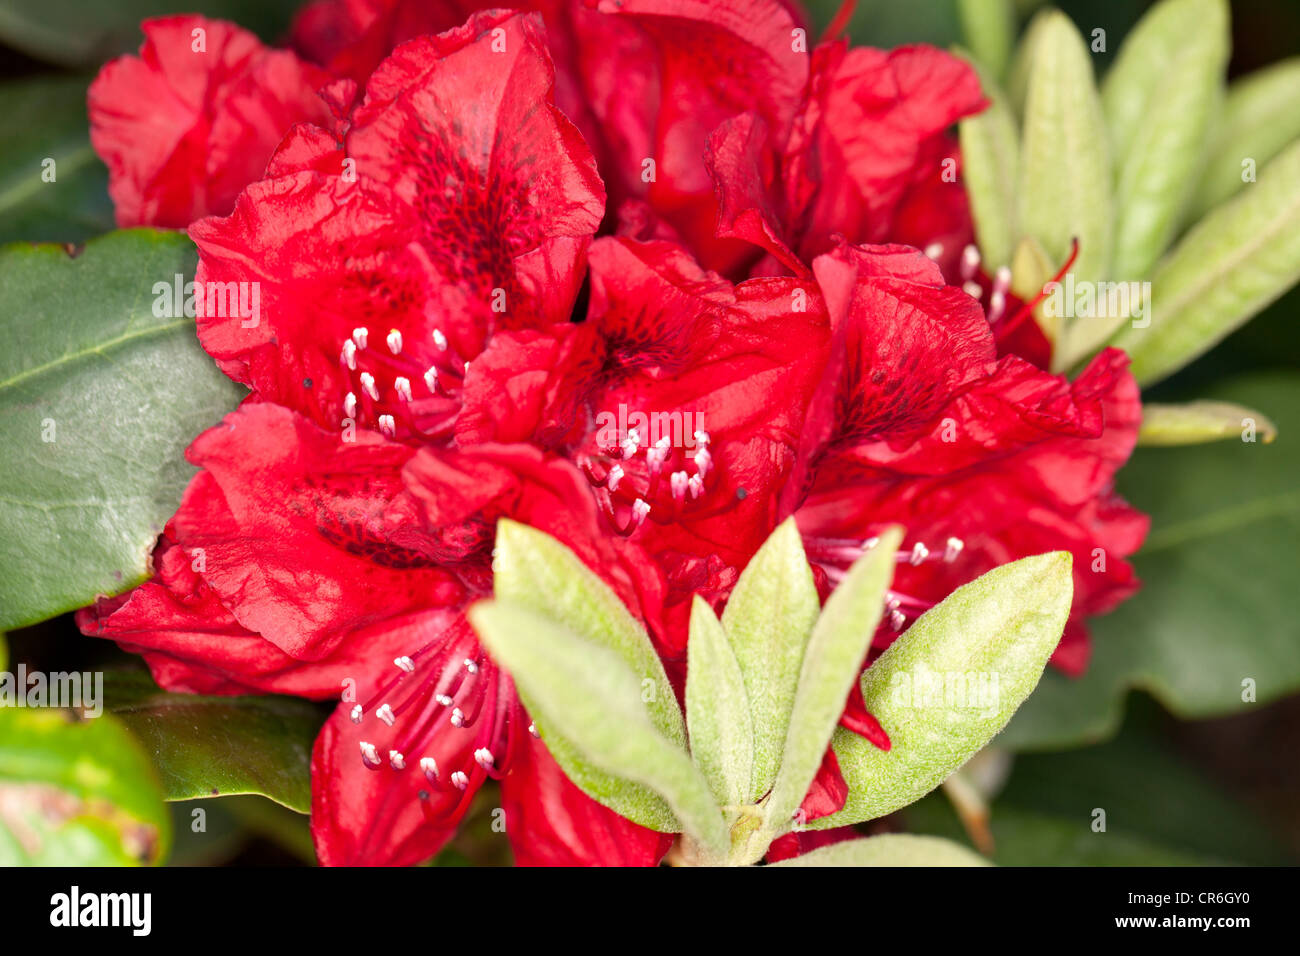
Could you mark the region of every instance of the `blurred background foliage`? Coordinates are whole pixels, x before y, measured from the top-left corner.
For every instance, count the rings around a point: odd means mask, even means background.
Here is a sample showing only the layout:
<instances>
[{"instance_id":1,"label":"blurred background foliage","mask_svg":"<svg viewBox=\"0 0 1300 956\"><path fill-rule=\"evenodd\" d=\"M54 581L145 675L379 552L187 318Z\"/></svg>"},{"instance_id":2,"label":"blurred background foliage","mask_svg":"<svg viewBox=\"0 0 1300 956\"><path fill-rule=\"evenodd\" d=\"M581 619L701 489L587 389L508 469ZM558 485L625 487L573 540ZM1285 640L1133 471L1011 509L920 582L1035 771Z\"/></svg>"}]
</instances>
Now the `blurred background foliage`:
<instances>
[{"instance_id":1,"label":"blurred background foliage","mask_svg":"<svg viewBox=\"0 0 1300 956\"><path fill-rule=\"evenodd\" d=\"M1139 596L1095 626L1094 659L1088 676L1075 682L1051 673L998 743L1017 753L997 786L986 786L994 860L1019 865L1271 864L1300 862L1300 696L1300 627L1294 614L1300 424L1300 291L1295 288L1223 343L1143 396L1156 402L1218 397L1256 407L1277 421L1281 433L1266 464L1243 469L1240 447L1140 448L1121 476L1121 493L1153 516L1153 535L1137 564L1147 586ZM83 639L67 615L0 637L0 669L107 670L111 716L95 733L120 740L108 762L123 779L115 814L95 814L106 794L81 792L65 833L68 862L115 862L96 842L114 827L133 836L141 861L168 852L173 865L253 864L298 865L314 861L306 817L306 772L311 738L328 709L298 701L179 699L155 689L137 660L103 641ZM272 43L284 37L297 0L0 0L0 240L80 242L113 228L105 170L88 145L84 90L99 63L139 46L142 17L189 11L235 20ZM946 47L963 42L957 0L860 0L848 28L854 44L888 47L920 41ZM1300 53L1300 5L1293 0L1233 0L1231 79ZM434 865L502 865L511 859L506 839L491 826L497 794L485 787L458 836ZM1100 76L1148 0L1062 0L1059 5L1085 33L1106 29L1107 51L1093 55ZM866 826L869 831L908 829L969 839L950 801L939 791L909 809ZM18 726L13 711L0 717L0 785L5 782L6 747L18 736L67 755L89 745L73 722ZM63 188L55 195L33 188L30 172L46 156L56 157ZM179 745L159 732L157 723L180 708L191 731ZM1261 685L1260 703L1243 703L1234 689L1245 665ZM807 0L813 25L819 32L839 10L838 0ZM0 863L23 862L21 841L8 840L0 805ZM220 785L212 788L207 755L224 753ZM1016 0L1021 26L1042 2ZM1098 809L1107 814L1104 834L1092 828ZM156 797L172 800L160 816Z\"/></svg>"}]
</instances>

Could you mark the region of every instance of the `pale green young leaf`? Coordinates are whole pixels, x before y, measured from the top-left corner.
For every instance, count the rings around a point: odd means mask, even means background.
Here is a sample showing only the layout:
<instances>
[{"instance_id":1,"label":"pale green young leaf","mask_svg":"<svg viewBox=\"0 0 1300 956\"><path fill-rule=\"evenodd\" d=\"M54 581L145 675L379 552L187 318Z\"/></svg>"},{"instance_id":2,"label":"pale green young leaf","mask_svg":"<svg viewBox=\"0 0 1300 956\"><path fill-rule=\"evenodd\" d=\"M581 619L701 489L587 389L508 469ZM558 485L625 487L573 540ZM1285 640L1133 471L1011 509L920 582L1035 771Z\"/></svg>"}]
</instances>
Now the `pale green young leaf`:
<instances>
[{"instance_id":1,"label":"pale green young leaf","mask_svg":"<svg viewBox=\"0 0 1300 956\"><path fill-rule=\"evenodd\" d=\"M1248 186L1248 178L1300 135L1300 57L1293 57L1247 75L1229 86L1217 123L1213 126L1205 164L1186 214L1187 221L1194 222Z\"/></svg>"},{"instance_id":2,"label":"pale green young leaf","mask_svg":"<svg viewBox=\"0 0 1300 956\"><path fill-rule=\"evenodd\" d=\"M1277 430L1273 422L1260 412L1234 403L1215 401L1196 401L1180 404L1144 403L1138 443L1144 446L1172 446L1197 444L1227 439L1241 440L1245 434L1269 444L1276 438Z\"/></svg>"},{"instance_id":3,"label":"pale green young leaf","mask_svg":"<svg viewBox=\"0 0 1300 956\"><path fill-rule=\"evenodd\" d=\"M785 831L817 772L866 655L884 608L887 588L893 576L896 552L902 539L902 530L892 527L880 535L877 543L853 564L844 580L834 590L814 627L805 653L780 768L766 811L767 826L776 836Z\"/></svg>"},{"instance_id":4,"label":"pale green young leaf","mask_svg":"<svg viewBox=\"0 0 1300 956\"><path fill-rule=\"evenodd\" d=\"M794 520L789 518L772 533L741 574L721 619L741 670L753 720L754 754L750 800L762 798L774 782L787 732L805 646L820 609L816 588Z\"/></svg>"},{"instance_id":5,"label":"pale green young leaf","mask_svg":"<svg viewBox=\"0 0 1300 956\"><path fill-rule=\"evenodd\" d=\"M1300 277L1300 230L1295 227L1300 214L1300 144L1297 140L1260 172L1259 180L1197 224L1158 267L1151 280L1151 311L1144 327L1127 326L1111 343L1125 349L1133 360L1132 371L1140 383L1150 385L1192 361L1290 288Z\"/></svg>"},{"instance_id":6,"label":"pale green young leaf","mask_svg":"<svg viewBox=\"0 0 1300 956\"><path fill-rule=\"evenodd\" d=\"M1092 281L1104 278L1110 268L1113 216L1110 153L1105 123L1094 79L1090 54L1076 28L1065 15L1052 10L1045 14L1040 35L1033 42L1022 136L1018 217L1022 232L1037 239L1049 257L1058 264L1067 260L1073 238L1079 241L1079 256L1072 270L1077 278Z\"/></svg>"},{"instance_id":7,"label":"pale green young leaf","mask_svg":"<svg viewBox=\"0 0 1300 956\"><path fill-rule=\"evenodd\" d=\"M1016 193L1019 171L1019 138L1015 119L1002 92L982 69L981 84L990 104L983 112L962 120L958 126L962 155L962 174L970 200L978 245L984 261L990 272L1000 266L1010 266L1018 233L1016 218Z\"/></svg>"},{"instance_id":8,"label":"pale green young leaf","mask_svg":"<svg viewBox=\"0 0 1300 956\"><path fill-rule=\"evenodd\" d=\"M705 778L719 804L727 807L749 802L753 757L753 727L749 703L740 669L722 626L708 604L696 594L692 604L685 697L691 756Z\"/></svg>"},{"instance_id":9,"label":"pale green young leaf","mask_svg":"<svg viewBox=\"0 0 1300 956\"><path fill-rule=\"evenodd\" d=\"M493 563L495 597L528 607L568 627L572 631L615 652L643 682L650 681L647 704L652 722L667 738L684 747L686 738L683 717L661 661L640 623L634 618L617 595L567 547L546 533L504 518L498 523Z\"/></svg>"},{"instance_id":10,"label":"pale green young leaf","mask_svg":"<svg viewBox=\"0 0 1300 956\"><path fill-rule=\"evenodd\" d=\"M1111 274L1123 280L1142 280L1171 241L1202 166L1210 122L1221 102L1224 72L1230 50L1229 15L1226 0L1163 0L1145 15L1125 41L1102 87L1102 100L1116 163L1116 234ZM1108 337L1112 328L1099 335L1098 343Z\"/></svg>"},{"instance_id":11,"label":"pale green young leaf","mask_svg":"<svg viewBox=\"0 0 1300 956\"><path fill-rule=\"evenodd\" d=\"M667 737L654 725L642 692L642 679L620 655L603 643L579 635L563 623L517 603L499 600L476 603L468 615L488 651L507 669L547 745L570 779L589 796L634 822L662 832L684 831L719 855L727 846L728 836L722 816L707 784L680 743Z\"/></svg>"},{"instance_id":12,"label":"pale green young leaf","mask_svg":"<svg viewBox=\"0 0 1300 956\"><path fill-rule=\"evenodd\" d=\"M967 46L993 79L1000 78L1007 67L1015 37L1016 25L1016 14L1011 0L958 0L957 6L963 34Z\"/></svg>"},{"instance_id":13,"label":"pale green young leaf","mask_svg":"<svg viewBox=\"0 0 1300 956\"><path fill-rule=\"evenodd\" d=\"M955 842L940 837L902 833L888 834L837 843L771 865L781 867L967 867L991 866L988 860Z\"/></svg>"},{"instance_id":14,"label":"pale green young leaf","mask_svg":"<svg viewBox=\"0 0 1300 956\"><path fill-rule=\"evenodd\" d=\"M1023 117L1027 98L1030 74L1037 44L1041 40L1048 17L1048 10L1039 10L1032 18L1023 32L1006 71L1005 86L1009 105L1017 117Z\"/></svg>"},{"instance_id":15,"label":"pale green young leaf","mask_svg":"<svg viewBox=\"0 0 1300 956\"><path fill-rule=\"evenodd\" d=\"M850 792L843 810L808 824L816 830L872 820L912 803L937 786L991 740L1035 686L1064 629L1072 599L1071 554L1054 551L1001 566L957 590L913 624L864 674L861 683L865 704L891 738L891 750L882 751L858 735L842 729L835 733L834 748Z\"/></svg>"}]
</instances>

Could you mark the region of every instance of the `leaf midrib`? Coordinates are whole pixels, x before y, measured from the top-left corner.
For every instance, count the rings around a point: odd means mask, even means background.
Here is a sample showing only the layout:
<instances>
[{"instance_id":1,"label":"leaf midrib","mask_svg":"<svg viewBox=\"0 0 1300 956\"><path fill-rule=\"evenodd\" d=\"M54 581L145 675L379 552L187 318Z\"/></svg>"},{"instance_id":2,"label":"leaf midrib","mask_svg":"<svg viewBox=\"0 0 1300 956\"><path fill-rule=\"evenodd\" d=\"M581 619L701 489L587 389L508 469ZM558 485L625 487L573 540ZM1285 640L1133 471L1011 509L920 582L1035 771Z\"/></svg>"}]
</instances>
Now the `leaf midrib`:
<instances>
[{"instance_id":1,"label":"leaf midrib","mask_svg":"<svg viewBox=\"0 0 1300 956\"><path fill-rule=\"evenodd\" d=\"M111 352L128 343L139 340L164 335L178 329L193 325L193 321L187 318L181 318L162 325L150 326L140 330L125 333L114 338L90 347L71 352L45 363L25 370L0 381L0 391L17 385L32 378L36 378L63 366L97 355L105 357Z\"/></svg>"}]
</instances>

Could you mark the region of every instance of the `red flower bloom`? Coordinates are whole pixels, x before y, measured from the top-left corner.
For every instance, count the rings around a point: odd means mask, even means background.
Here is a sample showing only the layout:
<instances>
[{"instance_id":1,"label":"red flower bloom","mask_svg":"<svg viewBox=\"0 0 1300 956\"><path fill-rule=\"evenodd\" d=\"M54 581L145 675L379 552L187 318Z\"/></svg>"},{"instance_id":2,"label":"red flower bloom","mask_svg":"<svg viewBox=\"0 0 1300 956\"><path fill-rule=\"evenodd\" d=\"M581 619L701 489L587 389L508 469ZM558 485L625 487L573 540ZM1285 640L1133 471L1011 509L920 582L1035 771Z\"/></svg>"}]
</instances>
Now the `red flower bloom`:
<instances>
[{"instance_id":1,"label":"red flower bloom","mask_svg":"<svg viewBox=\"0 0 1300 956\"><path fill-rule=\"evenodd\" d=\"M1148 521L1112 493L1113 477L1135 445L1140 416L1138 391L1121 352L1104 351L1073 384L1011 355L997 360L994 339L977 301L943 284L937 266L918 252L842 248L814 263L834 329L827 371L810 410L798 469L783 498L785 513L795 512L810 555L834 580L878 529L892 522L906 526L911 546L903 555L894 581L890 619L894 631L958 586L1005 562L1061 547L1074 551L1075 601L1071 623L1053 662L1070 673L1082 671L1087 654L1083 617L1108 610L1136 589L1136 580L1125 558L1140 546Z\"/></svg>"},{"instance_id":2,"label":"red flower bloom","mask_svg":"<svg viewBox=\"0 0 1300 956\"><path fill-rule=\"evenodd\" d=\"M538 17L497 12L477 16L461 29L405 44L373 74L363 99L350 113L340 145L320 130L299 130L271 165L276 176L249 186L228 219L197 222L190 231L200 250L199 283L258 282L264 316L256 325L215 315L199 317L200 340L232 379L251 385L261 397L301 411L326 428L340 428L345 418L392 435L446 435L454 422L467 363L480 353L493 329L533 327L567 319L581 279L582 255L601 217L603 194L589 151L551 101L552 74Z\"/></svg>"},{"instance_id":3,"label":"red flower bloom","mask_svg":"<svg viewBox=\"0 0 1300 956\"><path fill-rule=\"evenodd\" d=\"M789 129L774 128L761 114L749 112L724 122L710 137L707 161L721 201L718 235L746 241L770 254L772 259L757 265L758 272L789 271L805 275L814 258L832 247L838 236L852 243L902 242L922 247L934 244L946 274L953 275L959 252L970 242L971 228L967 199L957 180L957 149L946 130L962 117L979 111L985 103L975 71L958 59L926 46L905 47L889 52L865 48L848 49L846 41L832 41L815 49L802 105Z\"/></svg>"},{"instance_id":4,"label":"red flower bloom","mask_svg":"<svg viewBox=\"0 0 1300 956\"><path fill-rule=\"evenodd\" d=\"M123 56L105 66L89 89L88 102L92 145L110 169L110 190L119 227L143 225L182 228L201 216L228 214L241 190L261 175L275 147L293 123L327 121L329 113L315 91L329 81L329 75L288 52L268 50L252 34L232 24L196 16L176 16L143 22L144 39L139 57Z\"/></svg>"},{"instance_id":5,"label":"red flower bloom","mask_svg":"<svg viewBox=\"0 0 1300 956\"><path fill-rule=\"evenodd\" d=\"M470 602L490 593L492 534L498 517L510 516L563 540L656 630L663 585L652 561L631 544L616 548L602 532L585 480L570 465L527 447L484 446L471 453L418 451L364 431L350 443L280 406L253 402L198 438L188 456L202 469L192 482L157 557L158 577L132 592L79 612L81 628L144 654L159 684L173 690L226 694L254 690L343 699L318 738L313 758L313 833L323 863L413 863L431 856L447 838L485 778L502 778L515 755L526 749L526 767L505 781L508 803L514 786L533 787L535 775L553 776L539 745L525 744L526 723L509 679L484 654L462 613ZM605 821L625 836L624 859L653 864L664 850L660 836L635 827L553 780L526 797L541 803L509 824L511 836L530 853L540 852L547 838L528 836L529 819L544 825L552 810Z\"/></svg>"},{"instance_id":6,"label":"red flower bloom","mask_svg":"<svg viewBox=\"0 0 1300 956\"><path fill-rule=\"evenodd\" d=\"M462 447L480 441L530 441L558 451L581 465L613 528L632 537L658 559L669 579L674 626L668 628L671 653L684 651L690 596L699 592L719 603L776 523L778 492L792 468L805 408L819 372L828 323L818 300L793 279L754 280L737 286L699 267L683 249L670 243L601 238L590 248L591 299L586 322L496 336L468 376L455 438Z\"/></svg>"}]
</instances>

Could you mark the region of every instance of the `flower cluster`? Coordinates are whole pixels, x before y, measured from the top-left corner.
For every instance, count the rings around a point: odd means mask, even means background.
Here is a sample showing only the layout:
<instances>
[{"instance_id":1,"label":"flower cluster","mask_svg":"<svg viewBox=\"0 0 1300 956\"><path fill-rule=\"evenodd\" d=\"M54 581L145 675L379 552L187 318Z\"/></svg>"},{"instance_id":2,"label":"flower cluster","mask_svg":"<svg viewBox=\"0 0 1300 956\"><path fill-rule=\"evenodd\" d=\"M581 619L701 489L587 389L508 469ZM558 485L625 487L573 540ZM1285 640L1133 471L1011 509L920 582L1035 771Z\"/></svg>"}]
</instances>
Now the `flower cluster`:
<instances>
[{"instance_id":1,"label":"flower cluster","mask_svg":"<svg viewBox=\"0 0 1300 956\"><path fill-rule=\"evenodd\" d=\"M1137 587L1125 557L1140 544L1147 522L1112 493L1112 478L1136 442L1140 399L1121 352L1103 351L1073 382L1045 371L1039 348L1010 349L1028 306L1008 298L1005 277L981 274L950 125L984 106L977 78L965 64L934 48L856 49L833 37L812 45L802 13L784 0L545 0L520 11L402 0L316 0L295 21L294 52L268 50L237 27L193 17L146 22L142 54L106 66L89 95L95 145L108 164L120 222L187 227L199 250L198 283L258 283L257 320L200 315L199 340L224 372L251 390L241 407L193 443L187 457L199 470L159 542L151 582L80 612L81 628L141 653L164 688L205 693L277 692L341 701L314 747L312 828L322 863L414 863L439 850L486 779L498 779L518 862L656 864L671 839L621 819L570 784L533 731L508 678L481 649L464 610L491 591L494 526L504 516L542 529L572 548L643 621L680 689L691 596L722 608L740 571L779 521L794 514L824 597L885 524L908 529L877 649L960 584L1018 557L1065 548L1075 553L1075 611L1054 662L1072 674L1087 665L1086 616L1110 609ZM843 805L845 785L829 752L803 810L820 817ZM841 722L883 748L890 739L854 695Z\"/></svg>"}]
</instances>

